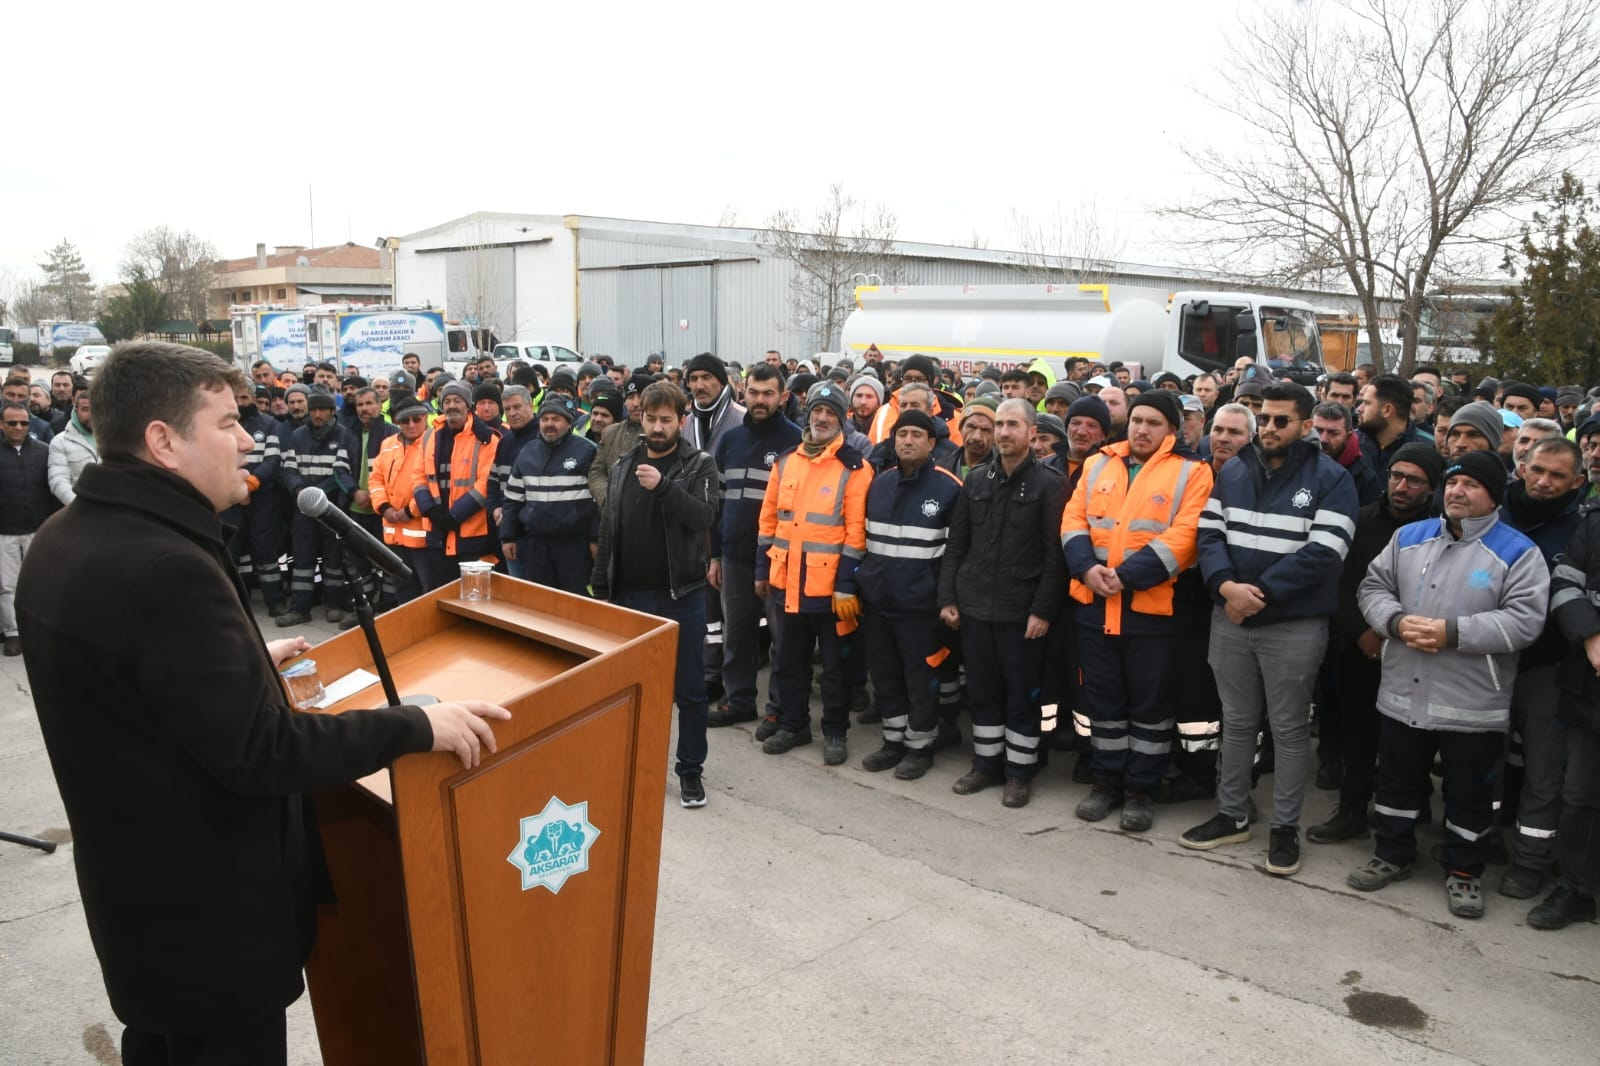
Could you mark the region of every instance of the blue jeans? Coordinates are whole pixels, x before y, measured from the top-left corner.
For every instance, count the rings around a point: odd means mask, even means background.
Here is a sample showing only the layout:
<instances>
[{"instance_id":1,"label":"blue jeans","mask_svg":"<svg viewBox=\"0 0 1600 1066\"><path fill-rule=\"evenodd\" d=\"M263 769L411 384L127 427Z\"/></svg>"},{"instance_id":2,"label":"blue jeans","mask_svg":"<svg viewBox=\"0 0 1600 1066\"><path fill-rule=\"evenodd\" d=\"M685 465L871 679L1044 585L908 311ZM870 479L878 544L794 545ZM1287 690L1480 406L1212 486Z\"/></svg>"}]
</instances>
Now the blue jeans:
<instances>
[{"instance_id":1,"label":"blue jeans","mask_svg":"<svg viewBox=\"0 0 1600 1066\"><path fill-rule=\"evenodd\" d=\"M706 622L705 597L699 589L675 600L668 589L624 588L616 591L612 599L616 605L676 621L678 625L674 696L678 709L679 733L675 771L678 775L701 774L707 752L707 727L708 707L702 661Z\"/></svg>"}]
</instances>

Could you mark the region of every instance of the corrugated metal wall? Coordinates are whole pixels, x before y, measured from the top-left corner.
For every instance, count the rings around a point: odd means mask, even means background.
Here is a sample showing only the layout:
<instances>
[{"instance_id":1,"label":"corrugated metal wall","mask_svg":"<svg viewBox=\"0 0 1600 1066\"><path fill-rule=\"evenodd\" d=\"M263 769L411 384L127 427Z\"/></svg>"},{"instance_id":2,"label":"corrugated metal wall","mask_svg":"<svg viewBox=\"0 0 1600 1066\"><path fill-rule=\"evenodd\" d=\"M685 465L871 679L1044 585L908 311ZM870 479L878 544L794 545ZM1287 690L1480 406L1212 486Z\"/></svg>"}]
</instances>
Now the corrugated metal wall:
<instances>
[{"instance_id":1,"label":"corrugated metal wall","mask_svg":"<svg viewBox=\"0 0 1600 1066\"><path fill-rule=\"evenodd\" d=\"M790 298L791 262L770 258L752 242L691 236L642 240L614 225L607 229L579 229L580 313L578 344L584 352L609 354L633 367L650 351L665 351L671 364L705 350L747 365L773 347L787 356L806 358L821 348L815 329L794 322ZM884 269L886 284L1026 284L1039 279L1036 273L1015 264L955 258L900 257ZM1099 280L1161 300L1174 291L1209 287L1199 279L1154 274L1110 274ZM1276 290L1323 307L1356 308L1351 298L1302 290Z\"/></svg>"}]
</instances>

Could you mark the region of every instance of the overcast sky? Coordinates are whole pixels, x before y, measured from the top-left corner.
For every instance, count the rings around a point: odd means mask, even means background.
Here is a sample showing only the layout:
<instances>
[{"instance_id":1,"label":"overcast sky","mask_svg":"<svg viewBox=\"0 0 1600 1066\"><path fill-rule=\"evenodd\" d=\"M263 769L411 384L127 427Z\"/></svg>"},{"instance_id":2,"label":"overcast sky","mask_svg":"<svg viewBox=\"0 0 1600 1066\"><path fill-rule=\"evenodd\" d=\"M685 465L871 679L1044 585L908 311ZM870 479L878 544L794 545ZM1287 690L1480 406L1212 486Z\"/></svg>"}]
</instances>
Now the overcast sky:
<instances>
[{"instance_id":1,"label":"overcast sky","mask_svg":"<svg viewBox=\"0 0 1600 1066\"><path fill-rule=\"evenodd\" d=\"M27 271L63 236L79 246L98 282L115 280L122 246L133 232L161 223L208 237L224 258L253 254L255 244L324 244L408 233L475 210L605 215L668 221L760 225L776 207L812 208L836 179L861 200L885 204L899 217L901 238L945 243L979 233L995 248L1010 247L1012 209L1039 219L1093 201L1130 260L1178 262L1150 208L1185 192L1190 181L1178 144L1223 128L1197 89L1220 91L1235 1L1040 5L814 1L779 6L640 3L510 5L469 0L422 6L347 2L323 8L245 5L78 3L14 3L6 16L9 137L0 156L0 270Z\"/></svg>"}]
</instances>

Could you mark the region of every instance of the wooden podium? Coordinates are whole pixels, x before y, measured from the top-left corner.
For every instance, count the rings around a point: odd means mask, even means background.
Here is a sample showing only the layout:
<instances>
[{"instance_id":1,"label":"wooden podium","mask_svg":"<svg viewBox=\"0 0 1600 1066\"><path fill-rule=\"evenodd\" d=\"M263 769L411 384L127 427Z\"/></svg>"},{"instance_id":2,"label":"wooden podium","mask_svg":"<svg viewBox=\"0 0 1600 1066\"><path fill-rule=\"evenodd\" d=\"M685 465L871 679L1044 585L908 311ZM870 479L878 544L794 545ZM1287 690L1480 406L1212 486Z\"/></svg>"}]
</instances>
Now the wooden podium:
<instances>
[{"instance_id":1,"label":"wooden podium","mask_svg":"<svg viewBox=\"0 0 1600 1066\"><path fill-rule=\"evenodd\" d=\"M641 1063L644 1053L676 641L676 623L494 574L488 602L461 602L456 582L379 617L376 625L400 694L494 701L512 710L510 722L493 722L499 751L468 772L452 754L412 754L354 785L315 797L338 903L319 908L319 940L306 968L322 1054L327 1066ZM359 628L317 646L310 654L325 684L374 665ZM376 681L322 713L383 705Z\"/></svg>"}]
</instances>

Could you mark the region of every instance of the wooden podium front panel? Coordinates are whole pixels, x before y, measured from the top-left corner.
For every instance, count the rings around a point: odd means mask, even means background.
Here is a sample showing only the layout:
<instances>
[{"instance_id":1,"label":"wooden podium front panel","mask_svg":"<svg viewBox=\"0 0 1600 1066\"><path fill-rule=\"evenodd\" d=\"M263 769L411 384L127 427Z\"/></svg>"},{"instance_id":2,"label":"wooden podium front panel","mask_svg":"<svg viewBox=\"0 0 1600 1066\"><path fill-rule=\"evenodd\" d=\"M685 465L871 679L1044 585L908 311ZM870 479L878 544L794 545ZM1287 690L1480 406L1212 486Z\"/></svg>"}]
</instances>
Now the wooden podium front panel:
<instances>
[{"instance_id":1,"label":"wooden podium front panel","mask_svg":"<svg viewBox=\"0 0 1600 1066\"><path fill-rule=\"evenodd\" d=\"M524 744L500 762L495 773L475 776L451 789L470 982L479 1048L522 1048L524 1063L612 1063L615 961L621 926L633 739L640 704L635 690ZM540 814L551 795L570 806L586 804L588 846L585 870L571 874L555 893L542 884L524 890L522 874L507 858L513 849L540 845L518 836L520 816ZM582 824L568 814L565 824Z\"/></svg>"},{"instance_id":2,"label":"wooden podium front panel","mask_svg":"<svg viewBox=\"0 0 1600 1066\"><path fill-rule=\"evenodd\" d=\"M511 721L494 723L500 750L471 772L444 755L409 755L397 761L392 771L417 998L426 1060L434 1066L639 1063L643 1060L677 626L603 604L589 614L642 633L620 633L616 648L561 672L555 658L569 653L537 644L489 624L448 624L417 647L453 653L395 664L399 684L428 682L446 699L471 694L501 701L514 713ZM588 868L568 873L558 890L528 882L512 856L525 853L524 821L558 820L581 825ZM536 660L542 684L514 676Z\"/></svg>"}]
</instances>

